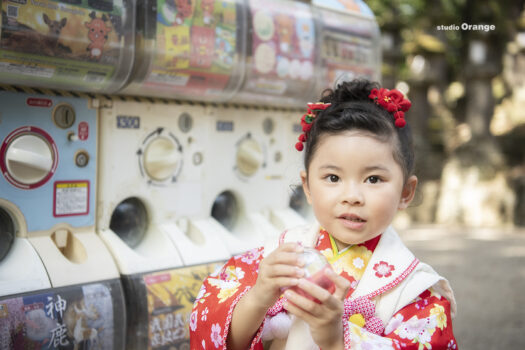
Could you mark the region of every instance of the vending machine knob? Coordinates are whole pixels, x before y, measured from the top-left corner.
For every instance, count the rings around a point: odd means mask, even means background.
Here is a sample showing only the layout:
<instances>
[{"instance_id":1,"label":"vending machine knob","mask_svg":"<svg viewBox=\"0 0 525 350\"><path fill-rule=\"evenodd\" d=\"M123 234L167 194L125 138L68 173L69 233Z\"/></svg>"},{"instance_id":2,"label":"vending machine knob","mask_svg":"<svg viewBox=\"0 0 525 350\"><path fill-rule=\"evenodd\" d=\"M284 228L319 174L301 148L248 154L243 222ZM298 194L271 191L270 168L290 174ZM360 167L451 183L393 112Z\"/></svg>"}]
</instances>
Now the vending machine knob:
<instances>
[{"instance_id":1,"label":"vending machine knob","mask_svg":"<svg viewBox=\"0 0 525 350\"><path fill-rule=\"evenodd\" d=\"M76 116L75 109L70 105L65 103L61 103L54 108L53 115L52 115L54 123L60 128L65 129L72 127L76 120Z\"/></svg>"},{"instance_id":2,"label":"vending machine knob","mask_svg":"<svg viewBox=\"0 0 525 350\"><path fill-rule=\"evenodd\" d=\"M144 167L148 175L153 179L157 181L163 181L173 176L181 161L182 155L176 144L171 139L160 137L151 142L144 151Z\"/></svg>"},{"instance_id":3,"label":"vending machine knob","mask_svg":"<svg viewBox=\"0 0 525 350\"><path fill-rule=\"evenodd\" d=\"M73 132L69 132L67 135L67 137L68 141L74 142L72 141L78 141L79 139L78 135Z\"/></svg>"},{"instance_id":4,"label":"vending machine knob","mask_svg":"<svg viewBox=\"0 0 525 350\"><path fill-rule=\"evenodd\" d=\"M7 170L11 177L20 183L28 185L34 184L40 181L46 177L52 169L55 156L49 144L42 138L36 135L26 134L18 137L9 144L5 156L5 161Z\"/></svg>"},{"instance_id":5,"label":"vending machine knob","mask_svg":"<svg viewBox=\"0 0 525 350\"><path fill-rule=\"evenodd\" d=\"M259 169L263 163L264 158L263 153L261 147L258 142L251 138L245 138L239 145L237 152L237 156L236 160L238 169L243 175L248 176L253 176Z\"/></svg>"}]
</instances>

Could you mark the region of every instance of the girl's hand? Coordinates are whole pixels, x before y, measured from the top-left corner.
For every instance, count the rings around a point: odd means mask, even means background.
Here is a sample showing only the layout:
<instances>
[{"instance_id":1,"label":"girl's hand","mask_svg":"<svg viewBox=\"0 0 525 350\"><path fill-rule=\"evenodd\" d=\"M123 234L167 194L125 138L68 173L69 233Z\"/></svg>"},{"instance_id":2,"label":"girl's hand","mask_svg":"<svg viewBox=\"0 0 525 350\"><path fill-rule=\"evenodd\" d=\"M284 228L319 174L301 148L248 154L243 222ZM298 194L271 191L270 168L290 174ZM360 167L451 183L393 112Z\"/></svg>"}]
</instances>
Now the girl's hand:
<instances>
[{"instance_id":1,"label":"girl's hand","mask_svg":"<svg viewBox=\"0 0 525 350\"><path fill-rule=\"evenodd\" d=\"M284 306L286 310L297 317L301 318L309 325L312 337L316 344L324 350L333 349L343 349L343 329L341 320L343 312L344 299L350 287L350 282L336 273L332 270L326 270L326 276L334 282L336 287L335 292L332 294L321 287L305 279L301 279L298 284L300 288L313 297L320 301L320 303L310 300L290 290L285 291L285 297L289 300Z\"/></svg>"},{"instance_id":2,"label":"girl's hand","mask_svg":"<svg viewBox=\"0 0 525 350\"><path fill-rule=\"evenodd\" d=\"M275 250L260 262L259 267L259 271L256 283L252 288L251 292L254 296L253 300L266 309L274 305L281 293L281 288L293 286L297 284L304 273L301 267L305 265L300 255L304 248L296 243L284 243Z\"/></svg>"}]
</instances>

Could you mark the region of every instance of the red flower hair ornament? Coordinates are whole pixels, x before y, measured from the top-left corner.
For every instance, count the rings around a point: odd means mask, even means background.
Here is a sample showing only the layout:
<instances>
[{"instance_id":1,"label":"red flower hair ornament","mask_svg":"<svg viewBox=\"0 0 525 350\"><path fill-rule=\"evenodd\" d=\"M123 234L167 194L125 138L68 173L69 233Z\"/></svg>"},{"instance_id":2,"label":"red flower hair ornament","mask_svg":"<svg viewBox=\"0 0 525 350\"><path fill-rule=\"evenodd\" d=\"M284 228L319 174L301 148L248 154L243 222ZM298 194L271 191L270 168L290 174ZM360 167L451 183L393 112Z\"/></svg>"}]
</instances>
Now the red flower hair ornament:
<instances>
[{"instance_id":1,"label":"red flower hair ornament","mask_svg":"<svg viewBox=\"0 0 525 350\"><path fill-rule=\"evenodd\" d=\"M308 106L307 113L302 116L301 120L301 124L303 132L298 138L299 142L295 143L295 147L298 151L302 151L304 148L304 141L306 143L307 135L311 128L314 120L320 111L327 109L332 103L326 103L318 102L316 103L308 103L307 106Z\"/></svg>"},{"instance_id":2,"label":"red flower hair ornament","mask_svg":"<svg viewBox=\"0 0 525 350\"><path fill-rule=\"evenodd\" d=\"M398 90L394 89L390 90L383 88L378 89L374 88L371 91L368 97L374 101L378 105L382 107L390 113L392 113L395 121L394 123L397 128L402 128L406 125L405 114L411 107L411 102L404 98L403 94ZM299 151L304 150L304 143L315 119L320 111L327 109L332 104L319 102L317 103L308 103L307 113L302 116L301 120L301 124L303 132L298 138L299 142L295 143L295 148Z\"/></svg>"},{"instance_id":3,"label":"red flower hair ornament","mask_svg":"<svg viewBox=\"0 0 525 350\"><path fill-rule=\"evenodd\" d=\"M375 88L371 90L369 97L377 104L386 109L389 113L393 113L395 121L395 126L399 128L403 128L406 124L404 117L405 112L409 110L411 106L411 102L404 98L403 94L399 91L395 89L390 90L383 88L377 89Z\"/></svg>"}]
</instances>

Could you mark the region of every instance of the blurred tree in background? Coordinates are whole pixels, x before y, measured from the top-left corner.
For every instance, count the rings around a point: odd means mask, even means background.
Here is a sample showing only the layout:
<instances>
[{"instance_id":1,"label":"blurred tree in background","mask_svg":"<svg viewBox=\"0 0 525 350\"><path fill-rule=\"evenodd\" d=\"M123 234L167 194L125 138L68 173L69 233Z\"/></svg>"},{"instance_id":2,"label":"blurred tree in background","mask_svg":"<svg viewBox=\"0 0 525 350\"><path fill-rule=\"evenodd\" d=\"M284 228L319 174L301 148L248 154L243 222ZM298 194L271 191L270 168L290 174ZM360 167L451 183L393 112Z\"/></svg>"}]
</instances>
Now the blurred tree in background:
<instances>
[{"instance_id":1,"label":"blurred tree in background","mask_svg":"<svg viewBox=\"0 0 525 350\"><path fill-rule=\"evenodd\" d=\"M525 195L520 194L520 187L510 175L512 166L525 163L525 132L520 144L515 142L521 138L510 135L511 143L504 137L495 137L490 128L496 106L516 89L515 82L504 78L503 63L509 49L509 43L515 40L520 31L525 31L525 21L522 14L525 1L423 0L367 0L368 4L376 16L383 40L383 85L389 88L396 87L407 90L414 105L407 118L414 129L415 141L418 152L418 175L429 186L423 187L422 213L415 220L450 222L479 225L502 224L512 221L520 224L519 218L525 215L519 207L525 208ZM525 171L520 176L525 194Z\"/></svg>"}]
</instances>

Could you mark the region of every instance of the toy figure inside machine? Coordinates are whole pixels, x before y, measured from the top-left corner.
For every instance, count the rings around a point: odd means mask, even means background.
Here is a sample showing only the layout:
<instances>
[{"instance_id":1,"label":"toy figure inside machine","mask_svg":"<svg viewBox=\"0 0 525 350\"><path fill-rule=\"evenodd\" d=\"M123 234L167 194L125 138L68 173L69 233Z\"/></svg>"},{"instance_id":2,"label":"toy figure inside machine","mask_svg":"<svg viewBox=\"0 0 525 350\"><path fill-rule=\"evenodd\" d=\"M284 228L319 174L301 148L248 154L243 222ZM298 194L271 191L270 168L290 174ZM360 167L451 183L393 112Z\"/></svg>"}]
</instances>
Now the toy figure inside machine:
<instances>
[{"instance_id":1,"label":"toy figure inside machine","mask_svg":"<svg viewBox=\"0 0 525 350\"><path fill-rule=\"evenodd\" d=\"M137 28L138 26L137 40L138 54L131 83L122 93L130 94L160 96L172 98L215 101L227 99L239 86L243 69L244 60L241 54L244 49L244 24L245 18L243 0L144 0L138 10Z\"/></svg>"},{"instance_id":2,"label":"toy figure inside machine","mask_svg":"<svg viewBox=\"0 0 525 350\"><path fill-rule=\"evenodd\" d=\"M320 50L322 71L316 91L321 91L328 87L333 88L338 82L350 80L357 78L364 78L376 81L380 80L381 47L379 29L372 12L362 0L312 0L312 4L320 18Z\"/></svg>"},{"instance_id":3,"label":"toy figure inside machine","mask_svg":"<svg viewBox=\"0 0 525 350\"><path fill-rule=\"evenodd\" d=\"M0 227L15 238L10 248L0 261L0 349L70 349L87 348L124 349L125 335L125 316L123 290L114 261L95 231L95 194L97 171L97 111L89 106L87 99L0 91L0 104L2 108L2 127L0 131Z\"/></svg>"},{"instance_id":4,"label":"toy figure inside machine","mask_svg":"<svg viewBox=\"0 0 525 350\"><path fill-rule=\"evenodd\" d=\"M249 0L248 40L246 59L247 63L245 81L239 93L235 95L234 100L252 103L262 103L280 106L301 105L313 98L316 69L316 37L315 24L310 5L295 1L281 0Z\"/></svg>"},{"instance_id":5,"label":"toy figure inside machine","mask_svg":"<svg viewBox=\"0 0 525 350\"><path fill-rule=\"evenodd\" d=\"M3 0L0 32L0 82L36 87L70 89L84 91L113 93L122 87L131 71L134 51L134 25L135 7L134 0L41 0L37 1L19 0Z\"/></svg>"}]
</instances>

